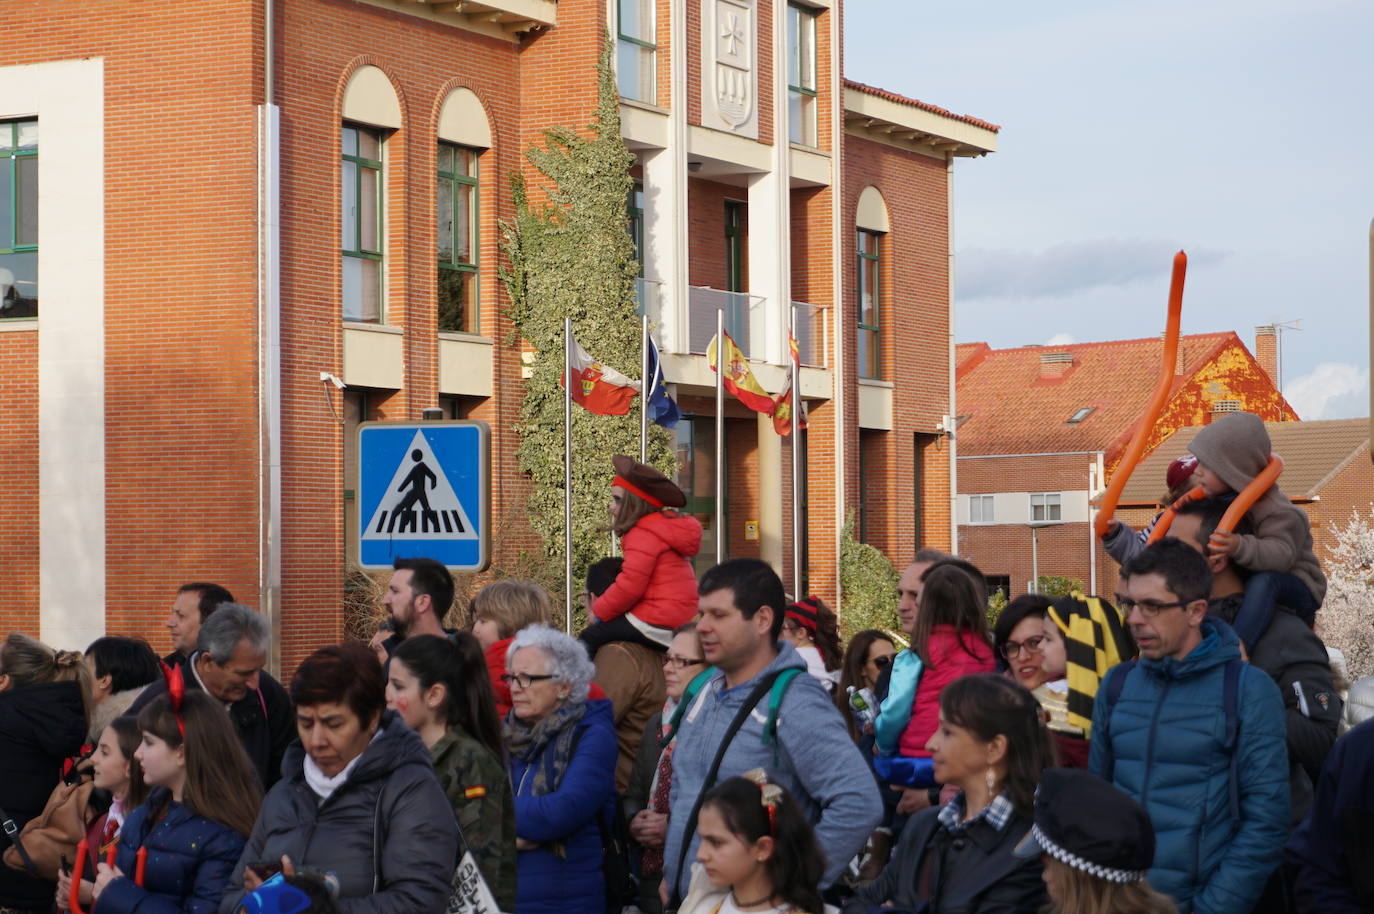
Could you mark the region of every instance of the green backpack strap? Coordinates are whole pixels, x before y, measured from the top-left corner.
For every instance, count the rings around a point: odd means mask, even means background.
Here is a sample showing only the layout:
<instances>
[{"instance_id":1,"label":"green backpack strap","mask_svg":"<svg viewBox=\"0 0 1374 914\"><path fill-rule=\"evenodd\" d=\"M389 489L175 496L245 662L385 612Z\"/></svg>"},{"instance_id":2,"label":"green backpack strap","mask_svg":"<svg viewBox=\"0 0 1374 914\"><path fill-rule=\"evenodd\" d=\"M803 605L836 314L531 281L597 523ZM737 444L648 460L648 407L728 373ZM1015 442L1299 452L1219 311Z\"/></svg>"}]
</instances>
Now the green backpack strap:
<instances>
[{"instance_id":1,"label":"green backpack strap","mask_svg":"<svg viewBox=\"0 0 1374 914\"><path fill-rule=\"evenodd\" d=\"M800 668L789 668L779 673L773 682L770 692L767 716L763 733L763 740L766 745L773 745L774 761L775 765L779 763L778 751L779 745L777 738L777 721L779 709L785 694L790 685L804 670Z\"/></svg>"},{"instance_id":2,"label":"green backpack strap","mask_svg":"<svg viewBox=\"0 0 1374 914\"><path fill-rule=\"evenodd\" d=\"M660 741L660 748L667 746L675 737L685 712L694 701L706 683L717 671L715 667L707 667L689 683L675 709L666 734Z\"/></svg>"}]
</instances>

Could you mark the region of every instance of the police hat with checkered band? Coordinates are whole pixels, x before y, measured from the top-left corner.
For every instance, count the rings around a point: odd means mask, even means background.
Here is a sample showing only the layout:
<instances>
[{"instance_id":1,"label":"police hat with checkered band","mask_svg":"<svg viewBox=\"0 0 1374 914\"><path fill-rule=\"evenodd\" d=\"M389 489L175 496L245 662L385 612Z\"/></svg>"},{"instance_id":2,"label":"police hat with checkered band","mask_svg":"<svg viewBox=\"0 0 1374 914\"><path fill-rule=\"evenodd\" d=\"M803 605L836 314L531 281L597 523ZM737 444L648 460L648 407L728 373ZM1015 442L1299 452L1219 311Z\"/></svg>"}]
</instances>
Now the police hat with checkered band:
<instances>
[{"instance_id":1,"label":"police hat with checkered band","mask_svg":"<svg viewBox=\"0 0 1374 914\"><path fill-rule=\"evenodd\" d=\"M1151 820L1140 805L1106 781L1087 771L1055 767L1044 772L1037 788L1033 828L1013 851L1017 857L1029 857L1045 854L1071 867L1108 881L1122 884L1143 881L1153 861L1155 838Z\"/></svg>"}]
</instances>

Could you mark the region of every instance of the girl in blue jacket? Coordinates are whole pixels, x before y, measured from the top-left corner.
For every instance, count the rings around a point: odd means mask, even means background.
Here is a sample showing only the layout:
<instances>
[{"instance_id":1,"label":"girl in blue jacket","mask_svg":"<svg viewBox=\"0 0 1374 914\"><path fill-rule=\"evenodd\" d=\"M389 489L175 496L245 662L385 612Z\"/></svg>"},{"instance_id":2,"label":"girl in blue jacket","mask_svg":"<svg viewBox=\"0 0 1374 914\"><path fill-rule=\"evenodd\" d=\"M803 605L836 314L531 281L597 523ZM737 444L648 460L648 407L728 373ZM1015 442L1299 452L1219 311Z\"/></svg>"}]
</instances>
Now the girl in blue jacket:
<instances>
[{"instance_id":1,"label":"girl in blue jacket","mask_svg":"<svg viewBox=\"0 0 1374 914\"><path fill-rule=\"evenodd\" d=\"M154 700L138 715L143 740L135 755L142 766L146 783L154 788L147 801L130 814L121 831L115 867L100 863L93 891L96 914L214 914L258 813L261 795L258 780L221 705L209 695L196 691L183 694L177 670L167 695Z\"/></svg>"}]
</instances>

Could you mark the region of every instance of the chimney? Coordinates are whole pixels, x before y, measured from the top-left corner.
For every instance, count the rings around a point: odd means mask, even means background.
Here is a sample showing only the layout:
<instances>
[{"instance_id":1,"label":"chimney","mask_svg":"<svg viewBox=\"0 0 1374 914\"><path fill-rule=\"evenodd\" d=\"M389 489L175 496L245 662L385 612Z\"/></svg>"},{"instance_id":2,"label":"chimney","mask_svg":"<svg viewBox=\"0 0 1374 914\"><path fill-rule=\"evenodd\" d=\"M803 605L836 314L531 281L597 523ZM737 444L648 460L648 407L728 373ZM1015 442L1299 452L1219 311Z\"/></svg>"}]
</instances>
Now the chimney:
<instances>
[{"instance_id":1,"label":"chimney","mask_svg":"<svg viewBox=\"0 0 1374 914\"><path fill-rule=\"evenodd\" d=\"M1041 380L1058 380L1065 376L1074 366L1074 359L1072 353L1059 351L1057 352L1045 352L1040 355L1040 372L1039 376Z\"/></svg>"},{"instance_id":2,"label":"chimney","mask_svg":"<svg viewBox=\"0 0 1374 914\"><path fill-rule=\"evenodd\" d=\"M1271 324L1255 327L1254 355L1257 361L1276 388L1278 384L1278 364L1277 335L1275 326Z\"/></svg>"},{"instance_id":3,"label":"chimney","mask_svg":"<svg viewBox=\"0 0 1374 914\"><path fill-rule=\"evenodd\" d=\"M1174 370L1175 377L1184 375L1185 339L1180 335L1176 352ZM1165 334L1161 332L1161 344L1163 348L1165 338Z\"/></svg>"}]
</instances>

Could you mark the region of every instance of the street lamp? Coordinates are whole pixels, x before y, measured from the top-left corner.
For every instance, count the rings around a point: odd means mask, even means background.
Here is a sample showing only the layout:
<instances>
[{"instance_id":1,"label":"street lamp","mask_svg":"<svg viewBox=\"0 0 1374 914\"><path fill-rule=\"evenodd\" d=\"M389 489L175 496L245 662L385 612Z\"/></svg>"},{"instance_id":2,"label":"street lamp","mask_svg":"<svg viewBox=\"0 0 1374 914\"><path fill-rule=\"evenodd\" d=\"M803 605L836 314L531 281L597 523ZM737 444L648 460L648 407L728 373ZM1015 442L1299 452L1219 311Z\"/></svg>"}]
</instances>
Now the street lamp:
<instances>
[{"instance_id":1,"label":"street lamp","mask_svg":"<svg viewBox=\"0 0 1374 914\"><path fill-rule=\"evenodd\" d=\"M1028 523L1032 536L1032 578L1028 589L1030 593L1037 593L1039 576L1038 571L1038 529L1063 525L1063 520L1047 520L1045 521L1032 521Z\"/></svg>"}]
</instances>

